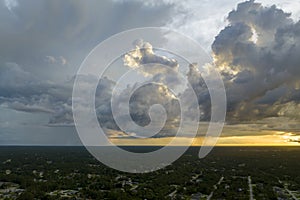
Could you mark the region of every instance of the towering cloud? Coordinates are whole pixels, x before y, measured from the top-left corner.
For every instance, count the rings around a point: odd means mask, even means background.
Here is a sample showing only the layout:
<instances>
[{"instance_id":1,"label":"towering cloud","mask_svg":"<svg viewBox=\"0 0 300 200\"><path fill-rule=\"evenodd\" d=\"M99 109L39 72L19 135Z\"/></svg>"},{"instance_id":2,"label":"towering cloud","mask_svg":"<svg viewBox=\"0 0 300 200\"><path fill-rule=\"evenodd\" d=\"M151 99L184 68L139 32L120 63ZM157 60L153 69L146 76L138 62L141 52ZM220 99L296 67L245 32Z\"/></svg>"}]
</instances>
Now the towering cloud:
<instances>
[{"instance_id":1,"label":"towering cloud","mask_svg":"<svg viewBox=\"0 0 300 200\"><path fill-rule=\"evenodd\" d=\"M218 68L224 77L227 90L229 105L229 119L234 120L250 120L274 116L280 116L281 110L285 110L292 105L299 105L299 92L300 61L299 57L300 51L300 22L294 23L289 14L280 9L275 6L265 7L252 0L239 4L236 9L229 13L228 18L229 24L216 38L212 46L215 62Z\"/></svg>"},{"instance_id":2,"label":"towering cloud","mask_svg":"<svg viewBox=\"0 0 300 200\"><path fill-rule=\"evenodd\" d=\"M158 137L174 135L179 126L180 118L180 108L178 100L167 85L174 85L172 86L180 85L181 81L177 74L179 65L177 61L173 58L167 58L166 56L162 56L155 52L151 44L140 40L134 42L135 49L124 55L123 59L124 65L132 69L136 70L145 77L150 77L150 80L143 83L137 83L127 87L118 97L121 101L123 96L126 96L131 94L129 104L131 118L138 126L147 126L151 121L149 113L151 106L158 104L164 107L167 117L166 122L162 129L155 137ZM161 121L163 117L162 113L154 113L157 119ZM121 110L128 105L120 102L117 108ZM123 121L126 125L126 121L131 119L122 118ZM130 127L127 128L130 132ZM124 116L118 116L121 118Z\"/></svg>"}]
</instances>

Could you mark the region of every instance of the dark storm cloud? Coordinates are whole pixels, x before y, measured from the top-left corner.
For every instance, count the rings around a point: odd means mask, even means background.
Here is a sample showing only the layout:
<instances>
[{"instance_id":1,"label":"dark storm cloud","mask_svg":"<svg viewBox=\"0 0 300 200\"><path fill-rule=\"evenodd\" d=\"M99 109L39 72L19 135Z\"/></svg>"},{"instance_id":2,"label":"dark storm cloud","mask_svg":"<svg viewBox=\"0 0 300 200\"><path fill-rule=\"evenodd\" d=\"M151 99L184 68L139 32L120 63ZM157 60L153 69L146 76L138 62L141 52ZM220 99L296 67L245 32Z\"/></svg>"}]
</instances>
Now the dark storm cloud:
<instances>
[{"instance_id":1,"label":"dark storm cloud","mask_svg":"<svg viewBox=\"0 0 300 200\"><path fill-rule=\"evenodd\" d=\"M197 100L198 105L192 105L191 104L190 109L200 109L200 120L204 121L208 121L210 118L211 112L211 108L210 95L207 87L203 79L196 63L189 65L189 70L187 74L187 78L192 88L188 88L188 89L184 91L183 96L186 104L187 103L188 104L190 100L188 99L192 96L191 95L190 93L194 92L196 94L198 101ZM187 115L193 119L195 117L189 115L191 114L187 113L185 114Z\"/></svg>"},{"instance_id":2,"label":"dark storm cloud","mask_svg":"<svg viewBox=\"0 0 300 200\"><path fill-rule=\"evenodd\" d=\"M227 94L229 105L229 119L244 120L252 120L266 117L279 116L281 111L291 106L287 102L297 105L299 102L299 91L300 63L299 55L300 53L300 22L294 23L289 14L280 9L275 6L265 7L251 0L238 5L237 9L230 12L228 18L229 24L216 38L212 46L213 51L216 64L223 75L227 89Z\"/></svg>"},{"instance_id":3,"label":"dark storm cloud","mask_svg":"<svg viewBox=\"0 0 300 200\"><path fill-rule=\"evenodd\" d=\"M72 93L74 78L68 81L57 83L49 81L44 81L26 71L20 66L14 63L6 63L5 65L0 67L0 103L8 107L8 108L20 111L32 113L48 113L50 116L48 124L50 126L61 126L65 125L68 126L73 125L72 106ZM96 108L99 115L103 116L101 121L105 126L110 127L109 125L105 125L107 117L111 120L108 114L103 107L104 105L106 109L110 109L110 99L112 90L114 83L104 77L99 83L96 95ZM91 82L97 78L93 76L86 76L84 79L88 87Z\"/></svg>"},{"instance_id":4,"label":"dark storm cloud","mask_svg":"<svg viewBox=\"0 0 300 200\"><path fill-rule=\"evenodd\" d=\"M48 125L54 126L73 125L71 101L74 74L89 51L100 42L112 35L125 30L142 26L162 26L169 13L171 6L162 5L150 8L145 6L140 2L130 2L96 1L83 2L78 0L56 1L34 1L30 0L25 2L17 0L12 7L4 3L0 3L0 99L0 103L11 109L32 113L41 112L48 113L50 117ZM97 107L97 111L106 127L116 127L110 115L109 99L111 94L111 81L103 80L97 90L98 97L95 105L102 105ZM87 82L92 78L87 76Z\"/></svg>"},{"instance_id":5,"label":"dark storm cloud","mask_svg":"<svg viewBox=\"0 0 300 200\"><path fill-rule=\"evenodd\" d=\"M29 72L24 70L23 67L14 63L6 63L0 67L0 103L4 104L9 108L20 111L34 113L38 112L42 112L56 115L69 106L70 108L71 98L72 84L65 83L63 84L54 83L49 81L44 81L34 76Z\"/></svg>"},{"instance_id":6,"label":"dark storm cloud","mask_svg":"<svg viewBox=\"0 0 300 200\"><path fill-rule=\"evenodd\" d=\"M130 94L131 94L129 102L130 116L135 123L140 126L147 126L151 121L149 114L150 107L155 104L161 105L165 110L167 117L166 122L159 133L153 137L165 137L174 135L179 126L180 118L180 109L179 102L177 98L168 87L167 85L177 85L181 83L177 74L179 65L177 60L162 56L154 49L150 43L138 40L134 42L135 49L132 51L127 53L123 58L124 65L132 69L135 69L145 77L151 77L149 80L142 84L136 84L128 86L122 93L118 95L118 110L121 110L127 106L123 98ZM115 116L121 118L126 127L127 121L132 119L123 118L124 116ZM163 117L157 112L155 117L159 119Z\"/></svg>"}]
</instances>

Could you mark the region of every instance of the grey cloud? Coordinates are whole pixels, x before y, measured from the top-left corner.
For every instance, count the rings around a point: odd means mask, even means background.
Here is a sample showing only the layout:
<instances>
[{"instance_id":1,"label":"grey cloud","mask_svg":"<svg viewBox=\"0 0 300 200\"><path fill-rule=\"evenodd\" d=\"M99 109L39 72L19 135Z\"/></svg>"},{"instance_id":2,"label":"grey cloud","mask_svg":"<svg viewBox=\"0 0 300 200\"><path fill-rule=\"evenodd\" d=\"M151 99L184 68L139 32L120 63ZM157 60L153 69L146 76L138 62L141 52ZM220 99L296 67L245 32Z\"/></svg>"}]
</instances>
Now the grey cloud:
<instances>
[{"instance_id":1,"label":"grey cloud","mask_svg":"<svg viewBox=\"0 0 300 200\"><path fill-rule=\"evenodd\" d=\"M40 106L34 105L26 105L20 102L13 102L8 104L8 107L15 110L27 112L34 113L38 112L37 113L41 112L42 113L54 113L54 111L50 109L45 108Z\"/></svg>"},{"instance_id":2,"label":"grey cloud","mask_svg":"<svg viewBox=\"0 0 300 200\"><path fill-rule=\"evenodd\" d=\"M144 126L150 122L150 118L148 114L149 108L152 104L160 104L166 109L167 115L167 122L161 132L156 136L158 137L174 135L179 127L180 117L180 107L178 98L182 99L182 105L189 105L187 113L183 113L184 115L192 120L201 120L206 121L210 119L211 108L210 95L196 63L194 64L190 64L185 75L186 83L177 77L180 72L178 70L179 65L176 58L171 59L166 57L160 56L160 52L153 50L151 44L143 42L138 44L135 50L125 55L123 60L125 65L142 72L141 73L145 76L154 75L149 82L161 83L161 86L151 85L145 85L138 89L139 85L136 85L129 89L129 91L125 91L127 94L136 89L137 89L133 94L130 100L131 115L132 119L136 121L137 124ZM185 84L184 90L181 90L175 98L167 89L167 86L171 86L175 88L179 86L181 87ZM191 93L195 93L198 99L195 105L191 105L191 98L195 95ZM200 119L193 115L195 109L200 111ZM150 63L153 65L146 65ZM190 85L186 84L189 82Z\"/></svg>"},{"instance_id":3,"label":"grey cloud","mask_svg":"<svg viewBox=\"0 0 300 200\"><path fill-rule=\"evenodd\" d=\"M130 115L131 119L121 115L113 117L120 118L124 124L128 123L128 120L132 120L139 126L147 126L151 120L149 114L150 107L156 104L162 105L166 112L167 117L166 122L164 126L160 132L153 137L160 137L173 136L176 132L179 126L180 118L180 108L178 100L166 86L161 84L146 83L145 85L141 85L137 84L128 88L120 93L116 98L118 101L117 105L119 105L117 109L121 111L125 106L129 107ZM131 94L129 102L129 105L124 104L123 97L128 95ZM160 113L155 113L156 120L160 120L162 116ZM131 132L134 131L129 128L125 131ZM136 133L134 134L138 135L141 133Z\"/></svg>"},{"instance_id":4,"label":"grey cloud","mask_svg":"<svg viewBox=\"0 0 300 200\"><path fill-rule=\"evenodd\" d=\"M180 118L179 102L171 93L167 87L163 85L158 85L148 84L139 88L135 91L131 97L129 107L130 105L131 116L138 124L143 126L147 125L150 121L148 114L149 108L152 105L156 104L160 104L165 108L168 117L167 121L173 121Z\"/></svg>"},{"instance_id":5,"label":"grey cloud","mask_svg":"<svg viewBox=\"0 0 300 200\"><path fill-rule=\"evenodd\" d=\"M125 30L142 26L161 26L167 18L171 8L163 5L154 8L144 7L141 2L113 2L108 0L83 2L78 0L72 1L30 1L18 1L17 6L0 4L0 80L0 103L5 105L12 109L28 112L45 112L50 114L49 126L68 126L73 124L72 119L71 101L73 82L73 76L83 60L90 50L100 42L112 35ZM105 127L116 128L113 120L109 114L110 107L108 100L111 94L111 83L107 80L105 84L102 82L98 88L96 102L98 114L102 116L100 121ZM86 77L87 82L93 77Z\"/></svg>"},{"instance_id":6,"label":"grey cloud","mask_svg":"<svg viewBox=\"0 0 300 200\"><path fill-rule=\"evenodd\" d=\"M248 70L244 70L244 71L239 72L234 79L233 78L234 83L239 84L246 83L252 81L254 77L253 78L253 74L252 72Z\"/></svg>"},{"instance_id":7,"label":"grey cloud","mask_svg":"<svg viewBox=\"0 0 300 200\"><path fill-rule=\"evenodd\" d=\"M280 9L275 6L265 7L251 0L238 5L237 9L230 12L228 17L229 25L219 33L212 46L216 64L223 75L227 89L227 93L229 105L229 120L253 120L273 116L279 116L280 110L286 106L285 102L290 102L299 103L299 98L294 93L292 98L288 91L300 92L295 88L298 84L300 75L299 66L300 41L299 22L294 23L289 14ZM257 34L257 41L253 40L254 29ZM287 88L284 90L276 89L283 87Z\"/></svg>"},{"instance_id":8,"label":"grey cloud","mask_svg":"<svg viewBox=\"0 0 300 200\"><path fill-rule=\"evenodd\" d=\"M14 8L15 16L11 14L4 4L0 4L0 53L2 62L14 62L20 64L25 67L28 72L33 73L45 79L64 81L74 75L80 64L92 48L105 39L116 33L132 28L144 26L162 26L169 16L170 8L163 5L153 8L144 7L141 2L126 2L120 3L107 0L99 1L93 0L88 2L83 2L79 0L71 1L72 0L62 1L50 1L42 0L37 2L30 0L25 2L19 1L18 6ZM46 56L51 56L62 64L68 61L68 67L57 67L59 73L46 65L45 60ZM61 55L64 59L60 59Z\"/></svg>"},{"instance_id":9,"label":"grey cloud","mask_svg":"<svg viewBox=\"0 0 300 200\"><path fill-rule=\"evenodd\" d=\"M14 63L6 63L0 67L0 96L1 98L0 103L7 105L9 108L20 111L33 113L38 112L53 114L63 112L60 110L65 110L66 105L70 105L71 101L70 102L71 97L72 85L65 84L62 86L49 82L45 82L34 76L30 73L22 68L23 67Z\"/></svg>"},{"instance_id":10,"label":"grey cloud","mask_svg":"<svg viewBox=\"0 0 300 200\"><path fill-rule=\"evenodd\" d=\"M14 63L8 63L0 68L0 103L6 105L8 108L20 111L32 113L48 113L50 117L49 119L48 126L73 126L72 105L72 93L74 78L66 82L60 83L44 82L37 77L34 77L20 66ZM112 127L104 123L113 123L112 119L109 115L108 109L110 108L110 100L112 89L114 83L106 78L100 80L100 82L96 94L96 105L99 115L103 116L100 121L107 127ZM97 78L93 76L88 76L84 77L83 76L88 88L90 83L94 81ZM106 109L102 109L104 104ZM107 118L110 122L105 122Z\"/></svg>"},{"instance_id":11,"label":"grey cloud","mask_svg":"<svg viewBox=\"0 0 300 200\"><path fill-rule=\"evenodd\" d=\"M49 121L49 125L55 126L54 125L58 126L65 125L71 125L75 124L73 122L72 108L71 105L64 103L63 103L59 105L59 106L56 110L55 114L51 117Z\"/></svg>"},{"instance_id":12,"label":"grey cloud","mask_svg":"<svg viewBox=\"0 0 300 200\"><path fill-rule=\"evenodd\" d=\"M250 24L254 26L260 30L265 32L266 31L271 30L272 32L276 32L276 30L280 27L282 27L292 23L293 22L291 18L290 19L291 14L289 13L285 13L283 10L279 9L274 5L270 7L265 7L260 4L261 3L257 3L253 0L251 0L243 3L238 4L237 9L230 12L228 16L228 20L232 23L243 23Z\"/></svg>"},{"instance_id":13,"label":"grey cloud","mask_svg":"<svg viewBox=\"0 0 300 200\"><path fill-rule=\"evenodd\" d=\"M206 121L210 119L211 112L211 108L210 95L207 87L203 79L196 63L189 65L189 70L186 76L192 88L188 88L184 91L183 95L183 99L185 104L189 105L190 100L189 99L192 95L189 93L195 93L198 99L198 104L190 106L190 109L199 109L200 111L200 119L196 119L198 120L202 120ZM196 116L192 116L188 113L185 114L192 119Z\"/></svg>"},{"instance_id":14,"label":"grey cloud","mask_svg":"<svg viewBox=\"0 0 300 200\"><path fill-rule=\"evenodd\" d=\"M112 92L115 85L115 82L105 77L101 79L98 85L96 93L96 101L95 103L98 120L101 126L102 127L106 129L119 130L119 128L114 119L111 108L111 104Z\"/></svg>"}]
</instances>

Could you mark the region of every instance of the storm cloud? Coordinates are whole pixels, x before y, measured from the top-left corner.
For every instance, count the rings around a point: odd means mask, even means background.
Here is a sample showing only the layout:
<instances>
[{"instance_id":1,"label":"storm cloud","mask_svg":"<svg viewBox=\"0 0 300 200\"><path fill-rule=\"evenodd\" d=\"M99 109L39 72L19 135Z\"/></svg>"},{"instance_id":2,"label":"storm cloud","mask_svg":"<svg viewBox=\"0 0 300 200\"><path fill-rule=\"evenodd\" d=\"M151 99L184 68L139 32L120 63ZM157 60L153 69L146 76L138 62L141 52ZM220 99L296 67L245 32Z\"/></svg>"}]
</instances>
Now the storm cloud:
<instances>
[{"instance_id":1,"label":"storm cloud","mask_svg":"<svg viewBox=\"0 0 300 200\"><path fill-rule=\"evenodd\" d=\"M51 127L74 126L72 114L72 89L76 72L86 55L100 42L112 35L125 30L142 26L161 26L165 23L172 7L164 5L153 8L144 7L142 3L136 2L91 1L87 2L76 1L30 1L7 0L0 2L0 93L0 106L10 109L34 115L47 115L49 119L45 122L36 122L41 124L32 124L32 126L44 126ZM97 101L99 105L96 109L105 127L116 128L109 114L109 92L111 81L103 80L100 84ZM15 133L31 135L30 131L26 133L21 129L15 128ZM92 77L86 77L87 83Z\"/></svg>"},{"instance_id":2,"label":"storm cloud","mask_svg":"<svg viewBox=\"0 0 300 200\"><path fill-rule=\"evenodd\" d=\"M277 117L285 115L292 117L299 118L297 106L299 105L299 90L300 62L299 58L300 48L300 22L295 22L290 18L290 14L285 12L274 5L270 7L265 7L251 0L238 5L236 9L230 12L228 16L229 25L219 33L212 46L215 63L219 70L223 75L226 86L229 105L228 120L256 120L267 117ZM291 106L295 109L293 112ZM284 111L289 110L290 112Z\"/></svg>"},{"instance_id":3,"label":"storm cloud","mask_svg":"<svg viewBox=\"0 0 300 200\"><path fill-rule=\"evenodd\" d=\"M162 26L172 28L193 37L207 49L211 46L215 66L222 75L226 88L228 104L227 124L245 123L248 129L251 123L258 125L255 130L287 130L295 132L299 130L300 110L300 58L300 21L295 21L300 15L296 8L299 2L291 1L287 3L288 11L296 11L292 14L286 13L279 1L279 6L265 6L252 0L241 3L227 15L229 10L236 6L237 0L233 0L225 2L221 0L212 2L193 0L186 2L175 0L159 1L129 1L125 0L84 2L80 1L30 1L4 0L0 5L0 107L5 107L5 113L20 111L19 117L34 115L36 120L40 114L47 120L39 126L61 128L74 126L72 111L72 90L76 72L86 55L100 42L112 35L127 29L148 26ZM138 84L130 86L117 96L133 93L129 103L132 118L139 126L146 126L150 121L149 108L154 104L162 104L168 117L165 125L157 137L173 136L179 125L180 115L178 100L166 86L167 82L173 86L185 84L176 75L183 64L167 53L162 53L146 41L138 40L134 42L133 50L123 57L123 64L130 69L136 69L145 77L153 76L149 83L143 86ZM122 133L115 121L110 102L116 82L108 77L100 79L97 89L95 107L99 123L105 128L108 135L118 133L117 137L133 137L134 133ZM186 77L192 87L182 92L185 103L189 102L190 91L195 90L198 100L196 105L191 105L190 109L200 109L200 121L209 121L211 108L209 92L195 64L186 64ZM87 88L97 78L91 75L83 78ZM23 132L21 127L14 132ZM194 119L188 112L184 114ZM151 80L159 84L150 84ZM33 127L36 122L30 122ZM120 109L125 105L120 104ZM222 17L226 15L226 20Z\"/></svg>"}]
</instances>

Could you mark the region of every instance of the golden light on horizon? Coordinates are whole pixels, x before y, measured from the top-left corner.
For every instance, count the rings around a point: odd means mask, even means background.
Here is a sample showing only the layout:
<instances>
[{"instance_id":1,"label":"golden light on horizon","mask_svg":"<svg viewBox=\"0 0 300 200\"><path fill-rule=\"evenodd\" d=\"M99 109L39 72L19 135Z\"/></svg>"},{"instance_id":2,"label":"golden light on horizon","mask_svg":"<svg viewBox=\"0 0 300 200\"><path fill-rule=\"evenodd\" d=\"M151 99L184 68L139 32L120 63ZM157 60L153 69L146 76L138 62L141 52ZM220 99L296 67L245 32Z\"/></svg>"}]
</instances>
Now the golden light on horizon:
<instances>
[{"instance_id":1,"label":"golden light on horizon","mask_svg":"<svg viewBox=\"0 0 300 200\"><path fill-rule=\"evenodd\" d=\"M289 132L287 133L281 131L279 135L278 131L269 131L270 134L266 135L253 135L239 136L235 136L219 137L216 146L300 146L300 144L298 141L299 138L293 134ZM117 145L123 146L127 145L132 146L164 146L168 145L172 141L174 146L185 146L190 142L192 138L184 137L176 137L178 138L170 137L165 137L163 138L111 138L110 141ZM193 139L191 146L201 146L205 138L206 137L197 137Z\"/></svg>"}]
</instances>

